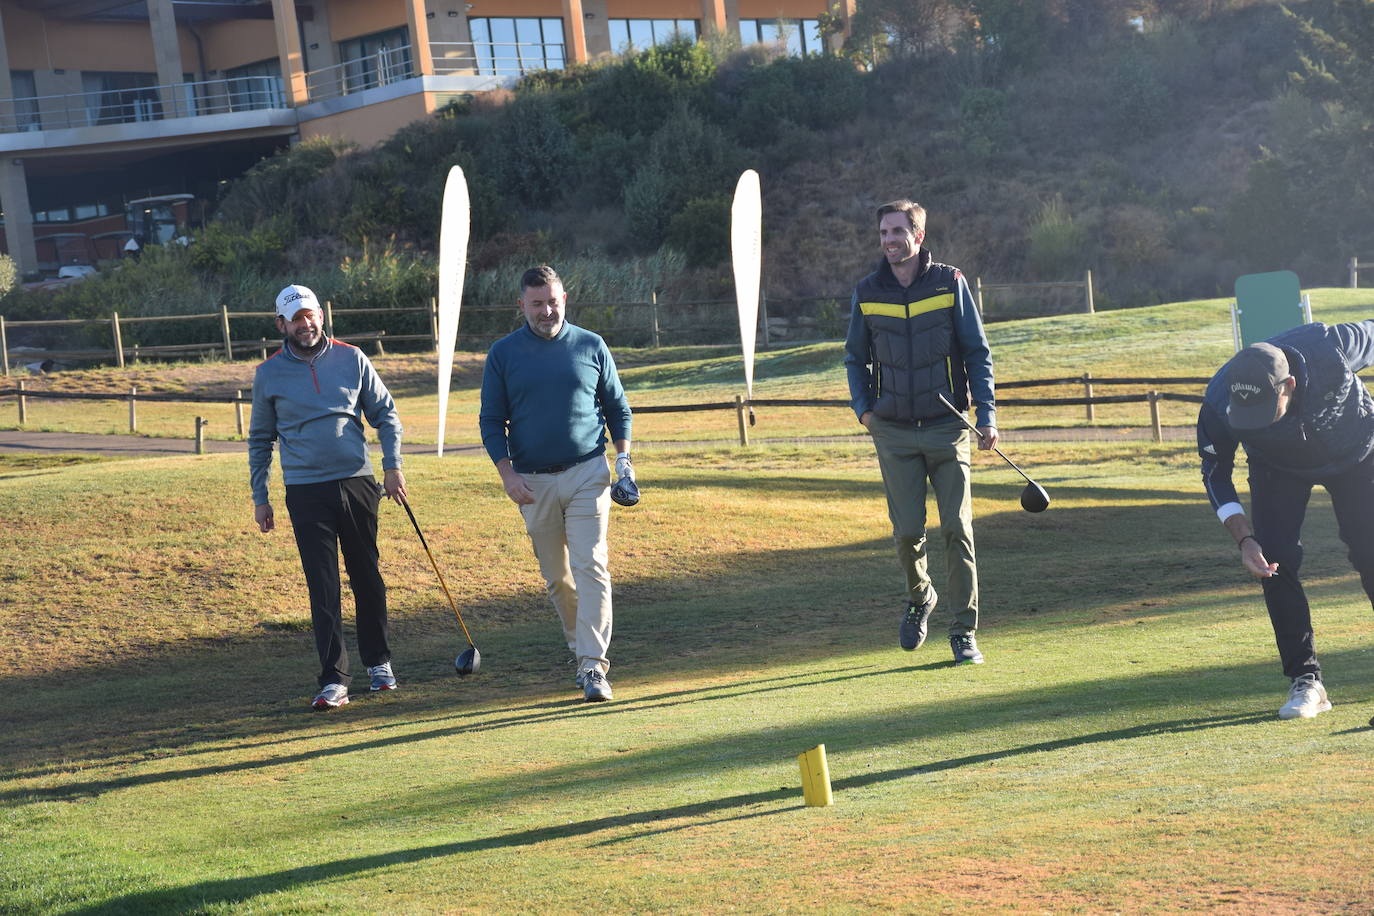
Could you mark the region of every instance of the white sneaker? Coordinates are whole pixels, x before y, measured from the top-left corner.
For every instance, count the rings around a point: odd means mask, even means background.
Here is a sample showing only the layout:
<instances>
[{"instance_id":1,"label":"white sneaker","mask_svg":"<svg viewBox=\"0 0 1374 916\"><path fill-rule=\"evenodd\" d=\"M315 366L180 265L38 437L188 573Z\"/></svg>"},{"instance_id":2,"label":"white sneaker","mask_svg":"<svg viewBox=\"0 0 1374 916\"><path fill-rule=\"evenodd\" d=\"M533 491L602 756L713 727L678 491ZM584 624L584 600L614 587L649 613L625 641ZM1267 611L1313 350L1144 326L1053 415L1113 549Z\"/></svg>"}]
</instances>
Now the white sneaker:
<instances>
[{"instance_id":1,"label":"white sneaker","mask_svg":"<svg viewBox=\"0 0 1374 916\"><path fill-rule=\"evenodd\" d=\"M313 700L311 705L314 709L321 710L336 708L349 703L347 688L344 684L332 683L325 686Z\"/></svg>"},{"instance_id":2,"label":"white sneaker","mask_svg":"<svg viewBox=\"0 0 1374 916\"><path fill-rule=\"evenodd\" d=\"M1278 714L1281 719L1312 718L1332 708L1323 684L1310 674L1292 680L1288 701L1279 709Z\"/></svg>"}]
</instances>

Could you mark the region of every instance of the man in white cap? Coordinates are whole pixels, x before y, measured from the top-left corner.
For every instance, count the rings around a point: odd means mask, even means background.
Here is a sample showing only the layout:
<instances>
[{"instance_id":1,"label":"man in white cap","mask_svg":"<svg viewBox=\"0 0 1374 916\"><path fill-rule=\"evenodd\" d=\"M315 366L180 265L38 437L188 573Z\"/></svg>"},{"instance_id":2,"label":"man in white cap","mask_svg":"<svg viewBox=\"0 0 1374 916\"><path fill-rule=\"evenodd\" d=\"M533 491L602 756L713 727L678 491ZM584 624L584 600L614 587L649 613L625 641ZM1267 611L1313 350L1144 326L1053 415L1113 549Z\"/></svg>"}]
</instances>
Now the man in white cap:
<instances>
[{"instance_id":1,"label":"man in white cap","mask_svg":"<svg viewBox=\"0 0 1374 916\"><path fill-rule=\"evenodd\" d=\"M1374 364L1374 320L1328 326L1318 323L1301 326L1239 351L1210 381L1198 419L1197 436L1204 484L1214 509L1239 548L1244 568L1260 581L1290 692L1278 715L1284 719L1311 718L1331 708L1315 651L1309 604L1298 575L1302 559L1301 528L1313 486L1320 484L1329 492L1342 539L1367 595L1374 604L1374 400L1356 373ZM1247 454L1254 525L1247 519L1231 479L1236 447L1243 444Z\"/></svg>"},{"instance_id":2,"label":"man in white cap","mask_svg":"<svg viewBox=\"0 0 1374 916\"><path fill-rule=\"evenodd\" d=\"M309 591L313 627L321 668L313 708L324 710L348 704L348 654L343 638L338 555L341 547L356 605L358 649L375 691L396 688L388 640L385 585L378 568L377 511L382 493L394 500L406 499L400 452L402 429L393 399L366 356L354 346L324 336L323 313L314 292L301 285L284 287L276 301L276 327L284 336L283 348L257 367L253 389L253 407L248 439L250 478L257 526L265 533L274 529L274 513L267 494L274 441L278 443L286 500ZM384 484L377 486L363 429L364 419L378 431L383 453Z\"/></svg>"}]
</instances>

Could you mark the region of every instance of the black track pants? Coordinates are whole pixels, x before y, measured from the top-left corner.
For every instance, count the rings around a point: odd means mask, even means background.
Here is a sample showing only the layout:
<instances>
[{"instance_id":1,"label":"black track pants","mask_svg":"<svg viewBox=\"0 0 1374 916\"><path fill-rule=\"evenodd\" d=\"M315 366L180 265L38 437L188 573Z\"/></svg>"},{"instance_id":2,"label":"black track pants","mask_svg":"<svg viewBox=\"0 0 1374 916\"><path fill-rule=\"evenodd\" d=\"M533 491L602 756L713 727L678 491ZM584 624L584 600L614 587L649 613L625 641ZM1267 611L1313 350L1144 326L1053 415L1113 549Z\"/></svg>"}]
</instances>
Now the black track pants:
<instances>
[{"instance_id":1,"label":"black track pants","mask_svg":"<svg viewBox=\"0 0 1374 916\"><path fill-rule=\"evenodd\" d=\"M1262 580L1263 592L1286 677L1294 678L1307 674L1321 675L1316 655L1309 603L1299 577L1303 556L1301 529L1314 483L1250 460L1249 475L1255 535L1267 560L1280 564L1276 575ZM1340 535L1367 595L1374 605L1374 454L1348 472L1320 482L1329 491Z\"/></svg>"},{"instance_id":2,"label":"black track pants","mask_svg":"<svg viewBox=\"0 0 1374 916\"><path fill-rule=\"evenodd\" d=\"M341 608L341 590L338 557L341 548L355 601L358 647L363 663L370 667L389 661L385 584L378 568L378 554L376 542L380 488L373 477L365 476L329 482L286 486L286 500L309 591L314 634L321 665L319 684L349 683L347 648L344 643Z\"/></svg>"}]
</instances>

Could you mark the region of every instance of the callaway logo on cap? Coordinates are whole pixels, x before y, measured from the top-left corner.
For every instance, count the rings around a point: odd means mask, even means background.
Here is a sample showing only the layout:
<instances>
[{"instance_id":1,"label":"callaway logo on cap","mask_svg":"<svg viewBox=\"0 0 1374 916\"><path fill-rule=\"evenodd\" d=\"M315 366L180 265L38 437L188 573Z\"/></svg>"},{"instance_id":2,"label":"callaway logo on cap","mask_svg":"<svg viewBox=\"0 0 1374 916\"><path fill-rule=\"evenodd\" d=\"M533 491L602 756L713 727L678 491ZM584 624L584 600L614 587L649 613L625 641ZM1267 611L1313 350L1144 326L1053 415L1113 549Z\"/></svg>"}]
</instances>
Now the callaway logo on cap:
<instances>
[{"instance_id":1,"label":"callaway logo on cap","mask_svg":"<svg viewBox=\"0 0 1374 916\"><path fill-rule=\"evenodd\" d=\"M1243 349L1229 363L1225 374L1229 399L1227 420L1232 429L1243 430L1261 429L1273 423L1277 414L1278 388L1291 375L1287 358L1281 349L1269 343L1257 343Z\"/></svg>"}]
</instances>

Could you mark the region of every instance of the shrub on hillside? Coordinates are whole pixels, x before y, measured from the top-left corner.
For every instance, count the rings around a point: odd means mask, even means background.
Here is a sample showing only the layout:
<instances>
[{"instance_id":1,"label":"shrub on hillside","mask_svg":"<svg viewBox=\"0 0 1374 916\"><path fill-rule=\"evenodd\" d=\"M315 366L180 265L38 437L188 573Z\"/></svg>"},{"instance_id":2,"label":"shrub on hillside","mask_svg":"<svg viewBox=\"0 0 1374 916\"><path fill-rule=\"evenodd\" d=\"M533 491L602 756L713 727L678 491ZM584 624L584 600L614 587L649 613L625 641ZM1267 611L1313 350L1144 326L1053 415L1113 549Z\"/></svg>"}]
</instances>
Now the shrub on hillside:
<instances>
[{"instance_id":1,"label":"shrub on hillside","mask_svg":"<svg viewBox=\"0 0 1374 916\"><path fill-rule=\"evenodd\" d=\"M1116 57L1108 82L1108 102L1111 114L1110 123L1120 136L1130 140L1143 140L1156 134L1165 124L1172 107L1169 90L1161 78L1152 60L1139 50L1133 49Z\"/></svg>"},{"instance_id":2,"label":"shrub on hillside","mask_svg":"<svg viewBox=\"0 0 1374 916\"><path fill-rule=\"evenodd\" d=\"M670 221L666 237L667 245L682 252L689 267L703 267L723 263L731 257L730 235L732 196L728 194L718 194L689 201Z\"/></svg>"},{"instance_id":3,"label":"shrub on hillside","mask_svg":"<svg viewBox=\"0 0 1374 916\"><path fill-rule=\"evenodd\" d=\"M315 138L300 143L261 161L231 185L219 208L219 217L243 227L286 213L300 224L307 204L307 191L312 181L327 171L343 156L354 149L355 144L335 138Z\"/></svg>"},{"instance_id":4,"label":"shrub on hillside","mask_svg":"<svg viewBox=\"0 0 1374 916\"><path fill-rule=\"evenodd\" d=\"M1061 280L1079 273L1091 262L1087 233L1081 225L1077 224L1060 196L1044 204L1029 230L1028 265L1034 277L1045 280Z\"/></svg>"},{"instance_id":5,"label":"shrub on hillside","mask_svg":"<svg viewBox=\"0 0 1374 916\"><path fill-rule=\"evenodd\" d=\"M987 159L1006 145L1010 136L1011 126L1007 96L1003 90L988 87L966 89L960 99L959 133L963 147L968 154L979 160Z\"/></svg>"},{"instance_id":6,"label":"shrub on hillside","mask_svg":"<svg viewBox=\"0 0 1374 916\"><path fill-rule=\"evenodd\" d=\"M8 254L0 254L0 296L2 296L18 285L20 281L19 271L15 262Z\"/></svg>"},{"instance_id":7,"label":"shrub on hillside","mask_svg":"<svg viewBox=\"0 0 1374 916\"><path fill-rule=\"evenodd\" d=\"M497 124L495 144L502 152L499 172L502 191L530 206L549 207L565 193L576 160L572 135L560 119L553 98L547 94L519 95L504 112Z\"/></svg>"}]
</instances>

